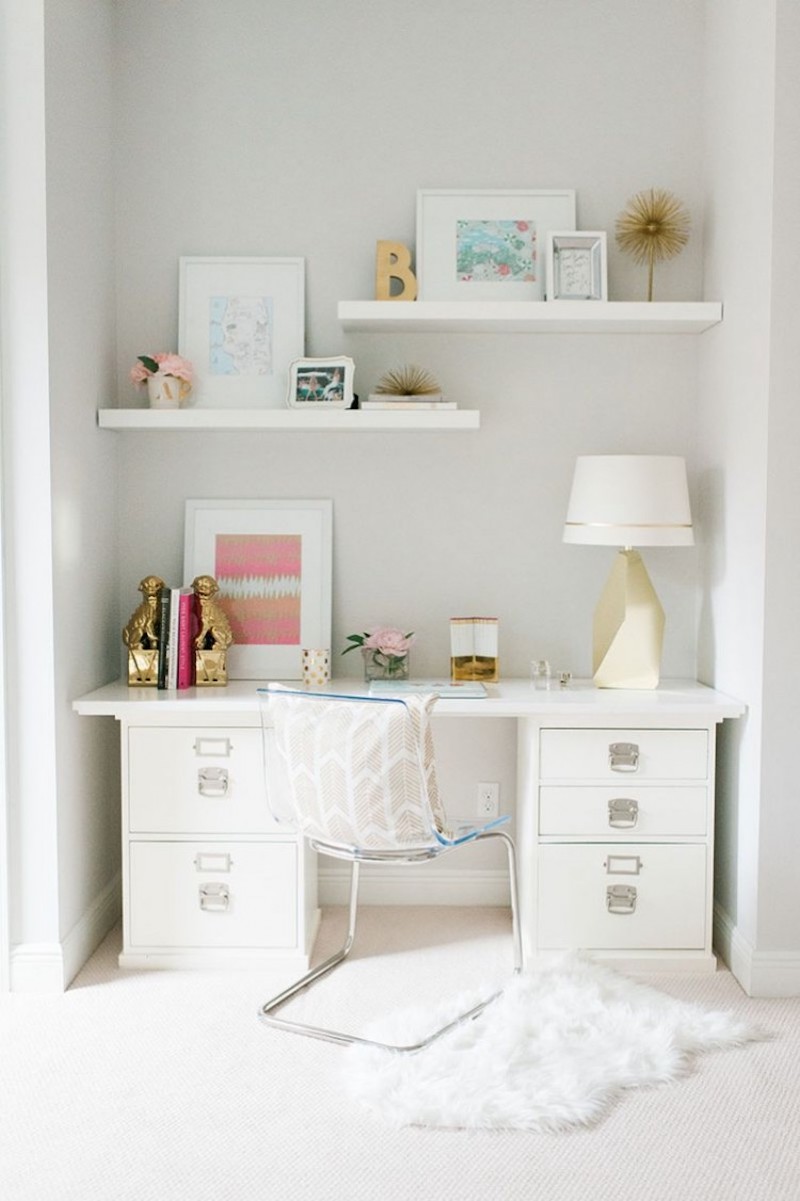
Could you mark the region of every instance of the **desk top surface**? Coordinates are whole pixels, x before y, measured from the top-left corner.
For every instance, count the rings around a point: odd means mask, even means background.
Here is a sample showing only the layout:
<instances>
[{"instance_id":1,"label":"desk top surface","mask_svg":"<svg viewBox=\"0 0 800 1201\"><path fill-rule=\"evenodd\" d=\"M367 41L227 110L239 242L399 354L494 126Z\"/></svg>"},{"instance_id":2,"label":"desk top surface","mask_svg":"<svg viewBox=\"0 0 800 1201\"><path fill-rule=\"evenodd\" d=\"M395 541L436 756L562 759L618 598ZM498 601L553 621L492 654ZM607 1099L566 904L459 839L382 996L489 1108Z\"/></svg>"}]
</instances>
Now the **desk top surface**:
<instances>
[{"instance_id":1,"label":"desk top surface","mask_svg":"<svg viewBox=\"0 0 800 1201\"><path fill-rule=\"evenodd\" d=\"M534 689L528 679L511 679L488 685L486 698L439 698L435 711L436 716L511 717L550 717L561 721L572 718L610 721L680 718L711 722L740 716L746 711L744 703L692 680L663 680L655 690L597 689L591 680L573 680L567 688ZM146 714L172 721L177 713L191 720L192 714L258 713L259 703L258 689L266 686L266 681L236 680L223 687L192 688L179 691L146 687L130 688L123 680L110 683L73 701L73 707L79 714L133 720ZM327 688L314 690L365 696L367 686L358 679L334 679ZM302 687L297 681L287 682L290 687Z\"/></svg>"}]
</instances>

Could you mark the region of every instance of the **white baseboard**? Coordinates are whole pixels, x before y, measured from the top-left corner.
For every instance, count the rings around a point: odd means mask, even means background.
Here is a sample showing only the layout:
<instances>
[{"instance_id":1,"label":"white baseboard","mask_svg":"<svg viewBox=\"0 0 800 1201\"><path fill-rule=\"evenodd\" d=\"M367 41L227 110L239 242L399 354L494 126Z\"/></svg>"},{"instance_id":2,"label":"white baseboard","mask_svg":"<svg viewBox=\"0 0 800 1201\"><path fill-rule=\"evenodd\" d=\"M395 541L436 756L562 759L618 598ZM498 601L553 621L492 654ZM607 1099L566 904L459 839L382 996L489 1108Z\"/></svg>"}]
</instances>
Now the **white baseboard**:
<instances>
[{"instance_id":1,"label":"white baseboard","mask_svg":"<svg viewBox=\"0 0 800 1201\"><path fill-rule=\"evenodd\" d=\"M361 870L359 888L359 902L373 905L509 906L509 892L508 873L504 870L474 870L459 872L437 870L434 866L381 867L377 869L364 865ZM318 875L319 899L321 905L347 905L349 897L350 868L320 867Z\"/></svg>"},{"instance_id":2,"label":"white baseboard","mask_svg":"<svg viewBox=\"0 0 800 1201\"><path fill-rule=\"evenodd\" d=\"M714 916L714 938L715 948L747 994L754 997L789 997L800 996L800 951L758 951L744 938L727 912L720 905L715 905Z\"/></svg>"},{"instance_id":3,"label":"white baseboard","mask_svg":"<svg viewBox=\"0 0 800 1201\"><path fill-rule=\"evenodd\" d=\"M121 915L120 886L119 872L95 899L61 943L21 943L12 948L10 970L10 991L16 993L62 993Z\"/></svg>"}]
</instances>

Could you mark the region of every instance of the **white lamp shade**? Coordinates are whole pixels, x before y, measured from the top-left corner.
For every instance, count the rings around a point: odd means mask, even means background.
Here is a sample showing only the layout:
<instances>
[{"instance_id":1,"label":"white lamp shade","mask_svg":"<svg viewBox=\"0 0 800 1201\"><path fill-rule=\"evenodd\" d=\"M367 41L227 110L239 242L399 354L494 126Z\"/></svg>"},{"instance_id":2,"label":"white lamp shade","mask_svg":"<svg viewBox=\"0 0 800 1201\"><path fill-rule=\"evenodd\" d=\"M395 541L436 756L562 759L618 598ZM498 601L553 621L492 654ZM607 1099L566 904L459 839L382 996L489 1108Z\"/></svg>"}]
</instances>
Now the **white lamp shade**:
<instances>
[{"instance_id":1,"label":"white lamp shade","mask_svg":"<svg viewBox=\"0 0 800 1201\"><path fill-rule=\"evenodd\" d=\"M622 455L578 456L576 463L563 538L566 543L624 546L669 546L692 545L694 541L684 458L675 456Z\"/></svg>"}]
</instances>

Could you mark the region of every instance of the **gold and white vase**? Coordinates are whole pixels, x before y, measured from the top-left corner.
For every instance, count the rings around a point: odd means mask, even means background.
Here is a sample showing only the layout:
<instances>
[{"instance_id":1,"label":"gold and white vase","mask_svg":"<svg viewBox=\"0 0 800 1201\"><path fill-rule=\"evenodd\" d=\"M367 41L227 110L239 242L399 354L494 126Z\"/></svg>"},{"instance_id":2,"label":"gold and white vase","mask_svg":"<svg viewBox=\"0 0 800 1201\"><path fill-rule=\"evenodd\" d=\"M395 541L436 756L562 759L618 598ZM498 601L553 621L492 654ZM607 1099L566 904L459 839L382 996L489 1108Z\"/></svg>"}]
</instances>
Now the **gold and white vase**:
<instances>
[{"instance_id":1,"label":"gold and white vase","mask_svg":"<svg viewBox=\"0 0 800 1201\"><path fill-rule=\"evenodd\" d=\"M148 376L147 385L150 408L167 409L182 408L191 391L191 384L175 376L166 375L159 372Z\"/></svg>"}]
</instances>

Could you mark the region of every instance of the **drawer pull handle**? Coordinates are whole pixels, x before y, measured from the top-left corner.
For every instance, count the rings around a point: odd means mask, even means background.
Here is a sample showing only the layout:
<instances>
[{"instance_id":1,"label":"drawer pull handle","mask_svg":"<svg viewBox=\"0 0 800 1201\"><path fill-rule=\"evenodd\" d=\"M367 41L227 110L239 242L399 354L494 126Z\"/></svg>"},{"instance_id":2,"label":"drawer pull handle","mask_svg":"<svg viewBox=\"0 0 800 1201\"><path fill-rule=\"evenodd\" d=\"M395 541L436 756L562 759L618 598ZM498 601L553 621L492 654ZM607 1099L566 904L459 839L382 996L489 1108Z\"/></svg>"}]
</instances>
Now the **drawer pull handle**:
<instances>
[{"instance_id":1,"label":"drawer pull handle","mask_svg":"<svg viewBox=\"0 0 800 1201\"><path fill-rule=\"evenodd\" d=\"M607 874L628 874L639 875L642 869L642 863L641 858L637 855L609 855L604 864Z\"/></svg>"},{"instance_id":2,"label":"drawer pull handle","mask_svg":"<svg viewBox=\"0 0 800 1201\"><path fill-rule=\"evenodd\" d=\"M608 825L613 828L628 829L636 826L638 819L638 803L636 799L619 797L608 800Z\"/></svg>"},{"instance_id":3,"label":"drawer pull handle","mask_svg":"<svg viewBox=\"0 0 800 1201\"><path fill-rule=\"evenodd\" d=\"M609 744L609 766L612 771L619 772L637 772L639 765L639 746L634 743L621 742Z\"/></svg>"},{"instance_id":4,"label":"drawer pull handle","mask_svg":"<svg viewBox=\"0 0 800 1201\"><path fill-rule=\"evenodd\" d=\"M229 887L223 883L208 883L199 886L199 905L201 910L208 912L223 912L228 910L230 899Z\"/></svg>"},{"instance_id":5,"label":"drawer pull handle","mask_svg":"<svg viewBox=\"0 0 800 1201\"><path fill-rule=\"evenodd\" d=\"M230 872L233 862L228 853L205 852L200 852L195 857L193 861L195 867L198 872L207 872L211 871L221 873L226 873Z\"/></svg>"},{"instance_id":6,"label":"drawer pull handle","mask_svg":"<svg viewBox=\"0 0 800 1201\"><path fill-rule=\"evenodd\" d=\"M201 796L210 797L221 797L227 794L229 782L227 767L207 767L198 769L198 791Z\"/></svg>"},{"instance_id":7,"label":"drawer pull handle","mask_svg":"<svg viewBox=\"0 0 800 1201\"><path fill-rule=\"evenodd\" d=\"M637 890L635 886L614 885L606 887L606 907L609 914L630 915L635 912L637 900Z\"/></svg>"},{"instance_id":8,"label":"drawer pull handle","mask_svg":"<svg viewBox=\"0 0 800 1201\"><path fill-rule=\"evenodd\" d=\"M194 751L197 756L204 757L212 756L217 757L230 757L232 750L232 746L229 738L204 736L196 739L194 743Z\"/></svg>"}]
</instances>

